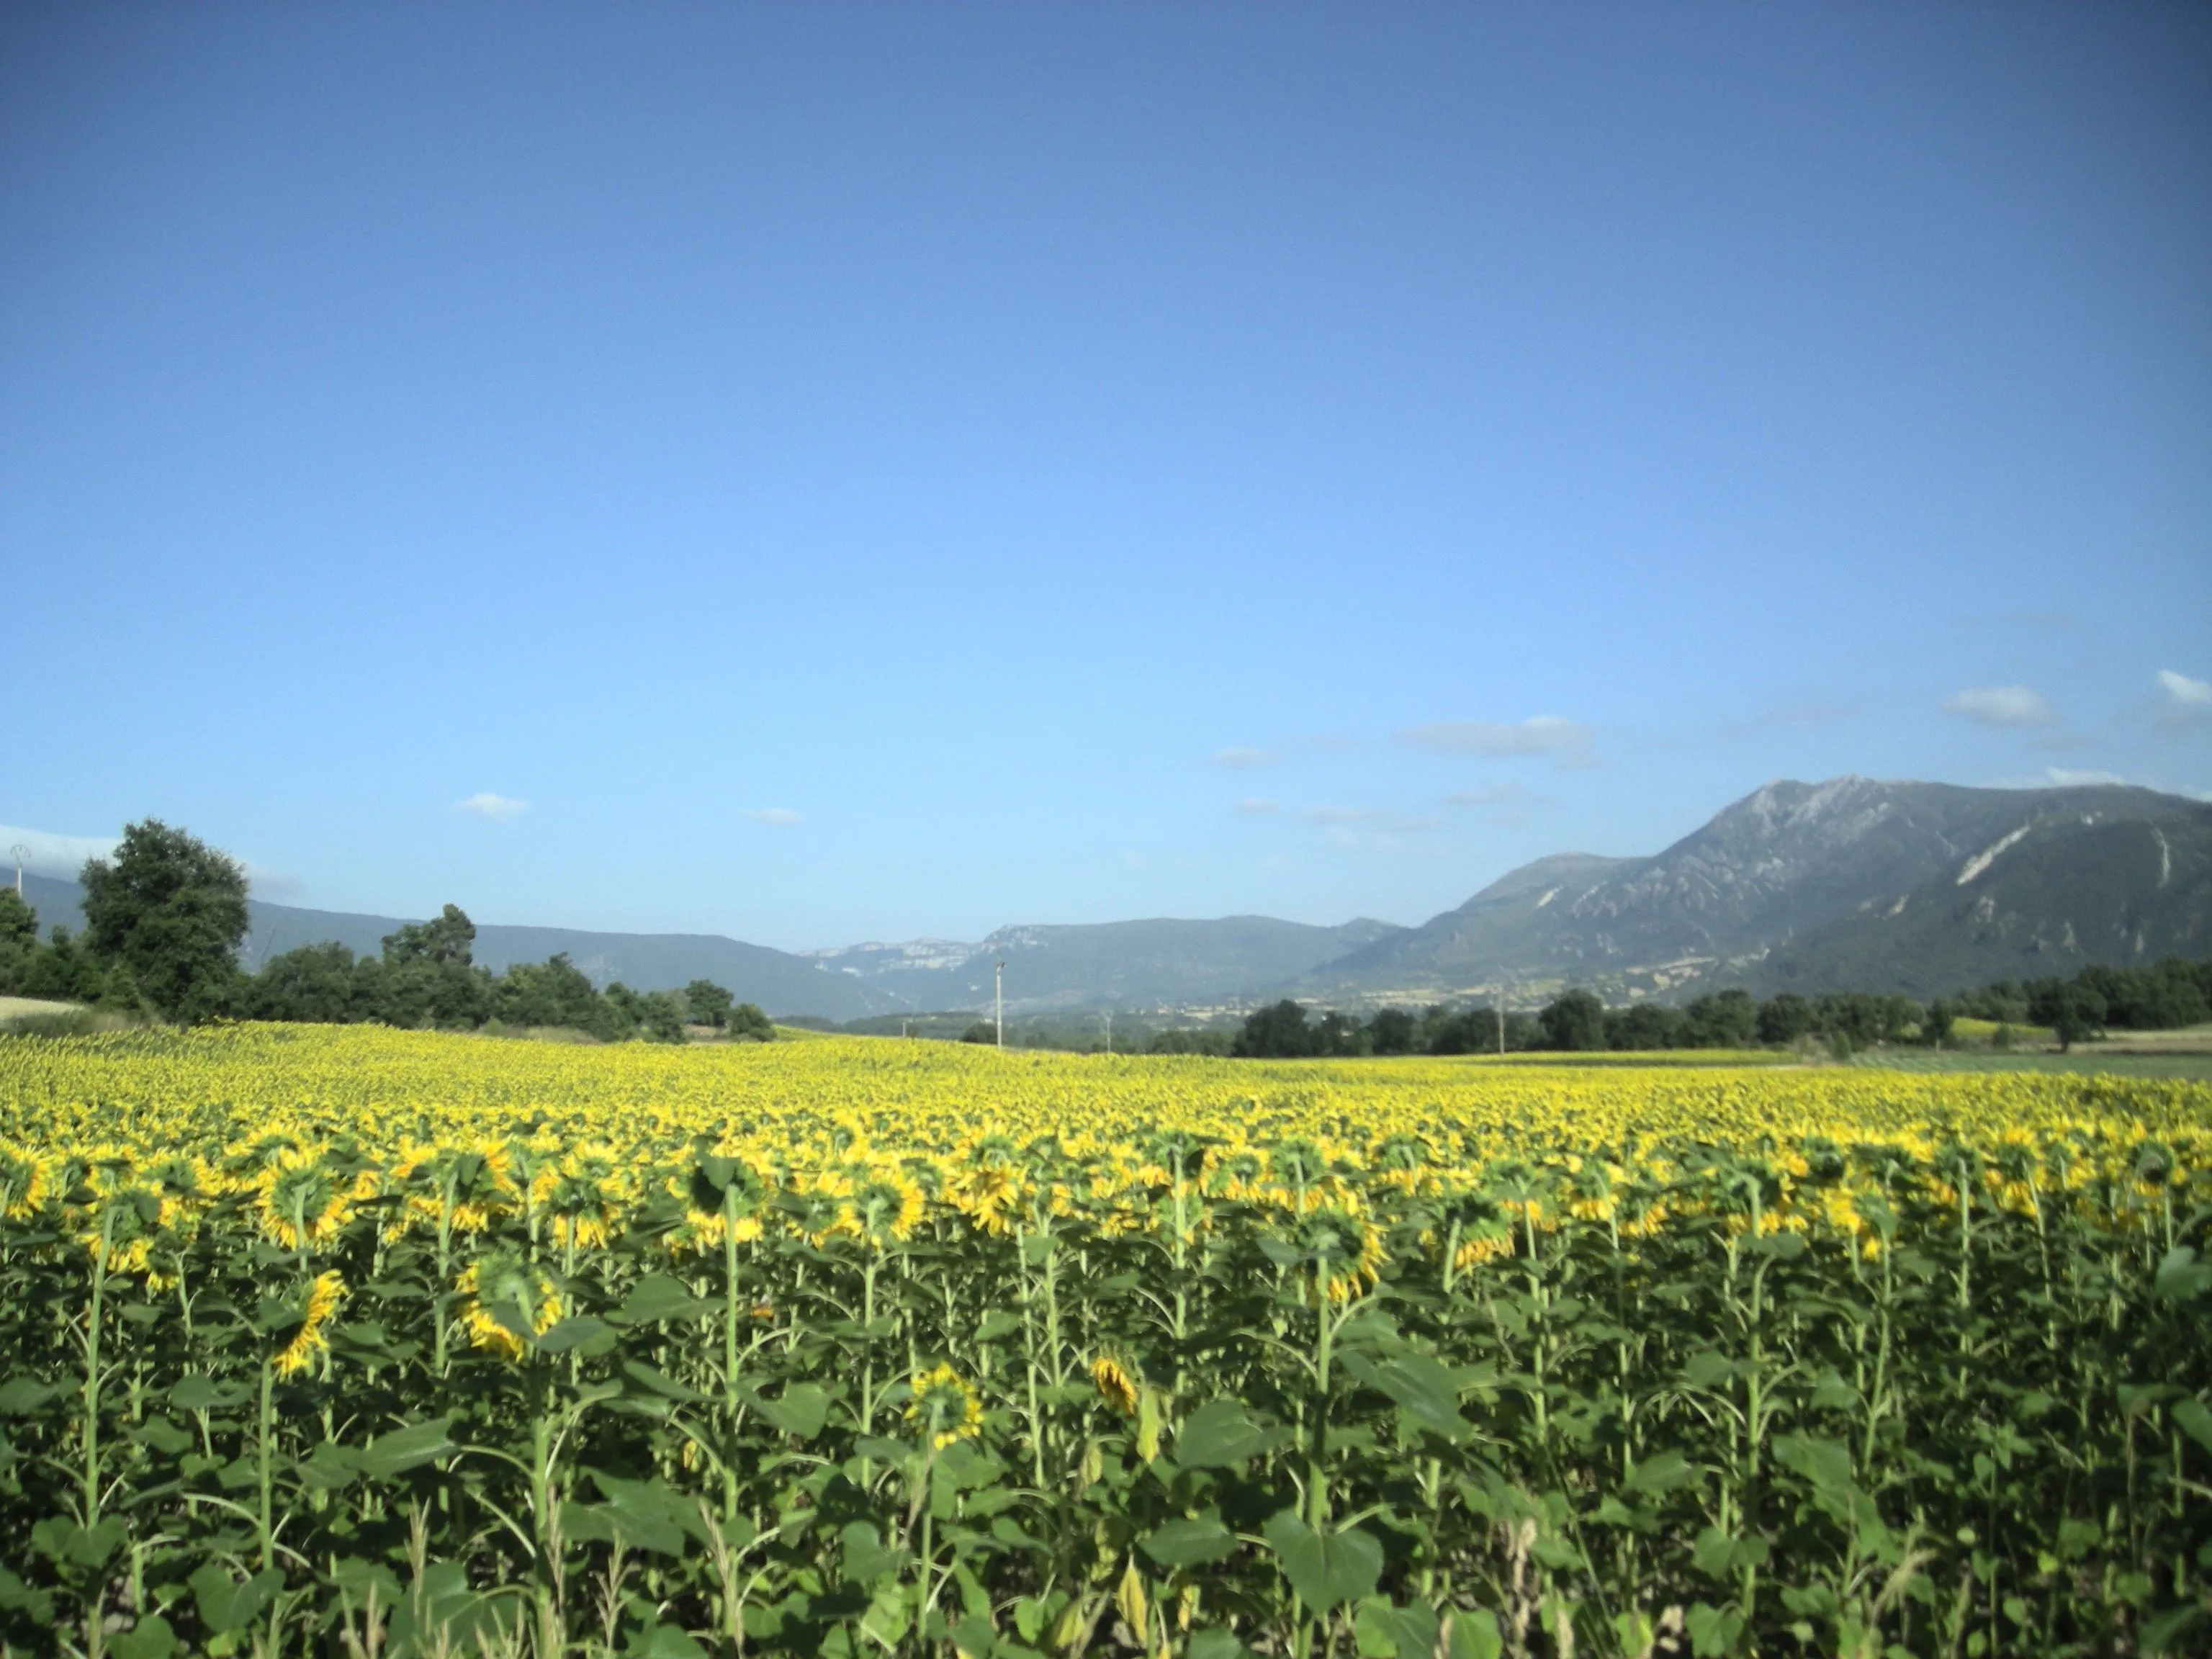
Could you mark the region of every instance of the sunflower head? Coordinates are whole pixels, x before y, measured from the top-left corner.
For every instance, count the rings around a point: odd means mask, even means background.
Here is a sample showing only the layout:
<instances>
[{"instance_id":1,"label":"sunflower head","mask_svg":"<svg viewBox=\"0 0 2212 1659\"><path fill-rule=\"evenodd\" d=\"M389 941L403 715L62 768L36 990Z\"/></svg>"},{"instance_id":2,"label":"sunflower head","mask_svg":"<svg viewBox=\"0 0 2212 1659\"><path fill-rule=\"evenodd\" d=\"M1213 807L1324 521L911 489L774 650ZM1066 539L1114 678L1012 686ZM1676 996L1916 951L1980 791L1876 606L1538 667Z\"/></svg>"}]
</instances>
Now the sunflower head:
<instances>
[{"instance_id":1,"label":"sunflower head","mask_svg":"<svg viewBox=\"0 0 2212 1659\"><path fill-rule=\"evenodd\" d=\"M1092 1360L1089 1369L1100 1397L1109 1407L1122 1416L1133 1415L1137 1412L1139 1398L1139 1388L1129 1369L1116 1357L1102 1354Z\"/></svg>"},{"instance_id":2,"label":"sunflower head","mask_svg":"<svg viewBox=\"0 0 2212 1659\"><path fill-rule=\"evenodd\" d=\"M540 1335L560 1320L564 1310L558 1286L544 1270L506 1252L494 1252L468 1266L455 1285L462 1297L459 1312L472 1346L514 1362L524 1356L523 1329Z\"/></svg>"},{"instance_id":3,"label":"sunflower head","mask_svg":"<svg viewBox=\"0 0 2212 1659\"><path fill-rule=\"evenodd\" d=\"M907 1420L917 1424L930 1436L933 1447L941 1449L963 1438L973 1438L980 1433L981 1419L980 1400L975 1389L947 1364L941 1363L928 1371L916 1373L911 1381L912 1397L904 1413Z\"/></svg>"},{"instance_id":4,"label":"sunflower head","mask_svg":"<svg viewBox=\"0 0 2212 1659\"><path fill-rule=\"evenodd\" d=\"M328 1346L327 1322L346 1292L343 1279L336 1271L327 1271L317 1276L308 1287L301 1322L283 1346L274 1354L271 1363L278 1375L289 1377L307 1368Z\"/></svg>"}]
</instances>

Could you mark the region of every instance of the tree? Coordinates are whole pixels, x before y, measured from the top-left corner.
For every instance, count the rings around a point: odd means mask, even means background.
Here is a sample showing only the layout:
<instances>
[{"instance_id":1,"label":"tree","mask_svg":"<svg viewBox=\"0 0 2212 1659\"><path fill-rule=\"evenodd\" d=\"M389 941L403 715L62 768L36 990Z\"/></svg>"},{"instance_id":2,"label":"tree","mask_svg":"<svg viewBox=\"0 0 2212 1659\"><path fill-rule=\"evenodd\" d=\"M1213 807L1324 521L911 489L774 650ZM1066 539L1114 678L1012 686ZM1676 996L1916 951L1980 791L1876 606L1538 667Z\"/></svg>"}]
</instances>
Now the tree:
<instances>
[{"instance_id":1,"label":"tree","mask_svg":"<svg viewBox=\"0 0 2212 1659\"><path fill-rule=\"evenodd\" d=\"M1758 1036L1762 1042L1777 1045L1790 1045L1814 1030L1817 1023L1814 1007L1803 996L1785 991L1759 1006L1757 1024Z\"/></svg>"},{"instance_id":2,"label":"tree","mask_svg":"<svg viewBox=\"0 0 2212 1659\"><path fill-rule=\"evenodd\" d=\"M1741 988L1731 988L1694 999L1684 1011L1683 1040L1690 1047L1729 1048L1747 1048L1757 1037L1759 1012L1749 993Z\"/></svg>"},{"instance_id":3,"label":"tree","mask_svg":"<svg viewBox=\"0 0 2212 1659\"><path fill-rule=\"evenodd\" d=\"M1595 995L1584 988L1568 991L1545 1007L1538 1016L1549 1047L1563 1051L1594 1051L1606 1048L1605 1007Z\"/></svg>"},{"instance_id":4,"label":"tree","mask_svg":"<svg viewBox=\"0 0 2212 1659\"><path fill-rule=\"evenodd\" d=\"M27 946L36 944L38 936L38 922L36 910L20 897L12 886L0 886L0 948L9 945Z\"/></svg>"},{"instance_id":5,"label":"tree","mask_svg":"<svg viewBox=\"0 0 2212 1659\"><path fill-rule=\"evenodd\" d=\"M88 860L80 872L86 946L99 961L126 963L148 1004L167 1018L191 1020L220 1012L238 976L236 951L248 927L247 882L241 865L186 833L150 818L127 827L113 859Z\"/></svg>"},{"instance_id":6,"label":"tree","mask_svg":"<svg viewBox=\"0 0 2212 1659\"><path fill-rule=\"evenodd\" d=\"M1939 997L1929 1003L1921 1024L1922 1039L1932 1047L1940 1048L1950 1038L1955 1018L1954 1010L1949 1002Z\"/></svg>"},{"instance_id":7,"label":"tree","mask_svg":"<svg viewBox=\"0 0 2212 1659\"><path fill-rule=\"evenodd\" d=\"M647 993L643 1000L645 1033L648 1040L678 1044L689 1041L685 1028L686 1008L683 997L677 992L664 990Z\"/></svg>"},{"instance_id":8,"label":"tree","mask_svg":"<svg viewBox=\"0 0 2212 1659\"><path fill-rule=\"evenodd\" d=\"M775 1041L775 1034L774 1024L759 1006L752 1002L738 1003L731 1010L727 1023L728 1033L733 1039L763 1042Z\"/></svg>"},{"instance_id":9,"label":"tree","mask_svg":"<svg viewBox=\"0 0 2212 1659\"><path fill-rule=\"evenodd\" d=\"M240 998L241 1012L257 1019L345 1024L362 1018L362 983L353 951L341 943L308 945L279 954L267 961Z\"/></svg>"},{"instance_id":10,"label":"tree","mask_svg":"<svg viewBox=\"0 0 2212 1659\"><path fill-rule=\"evenodd\" d=\"M1641 1002L1622 1011L1607 1011L1604 1021L1607 1048L1630 1050L1661 1050L1681 1046L1682 1017L1661 1004Z\"/></svg>"},{"instance_id":11,"label":"tree","mask_svg":"<svg viewBox=\"0 0 2212 1659\"><path fill-rule=\"evenodd\" d=\"M1385 1008L1377 1012L1370 1024L1370 1038L1372 1052L1377 1054L1403 1054L1413 1052L1418 1031L1415 1018L1409 1011L1397 1008Z\"/></svg>"},{"instance_id":12,"label":"tree","mask_svg":"<svg viewBox=\"0 0 2212 1659\"><path fill-rule=\"evenodd\" d=\"M472 946L477 929L459 907L447 902L439 917L426 922L403 925L397 932L382 939L383 958L388 966L402 966L418 963L467 967L472 961Z\"/></svg>"},{"instance_id":13,"label":"tree","mask_svg":"<svg viewBox=\"0 0 2212 1659\"><path fill-rule=\"evenodd\" d=\"M1249 1014L1231 1048L1232 1056L1248 1058L1307 1058L1319 1052L1318 1036L1309 1025L1305 1009L1294 1000L1285 999Z\"/></svg>"},{"instance_id":14,"label":"tree","mask_svg":"<svg viewBox=\"0 0 2212 1659\"><path fill-rule=\"evenodd\" d=\"M734 1000L732 994L724 988L702 978L691 981L683 993L691 1022L719 1029L726 1026Z\"/></svg>"},{"instance_id":15,"label":"tree","mask_svg":"<svg viewBox=\"0 0 2212 1659\"><path fill-rule=\"evenodd\" d=\"M996 1038L995 1028L990 1021L978 1020L970 1024L962 1033L959 1041L964 1043L988 1045L994 1044Z\"/></svg>"},{"instance_id":16,"label":"tree","mask_svg":"<svg viewBox=\"0 0 2212 1659\"><path fill-rule=\"evenodd\" d=\"M2100 1036L2106 1011L2103 997L2086 985L2069 984L2063 987L2049 1000L2048 1019L2063 1052L2069 1051L2074 1043Z\"/></svg>"}]
</instances>

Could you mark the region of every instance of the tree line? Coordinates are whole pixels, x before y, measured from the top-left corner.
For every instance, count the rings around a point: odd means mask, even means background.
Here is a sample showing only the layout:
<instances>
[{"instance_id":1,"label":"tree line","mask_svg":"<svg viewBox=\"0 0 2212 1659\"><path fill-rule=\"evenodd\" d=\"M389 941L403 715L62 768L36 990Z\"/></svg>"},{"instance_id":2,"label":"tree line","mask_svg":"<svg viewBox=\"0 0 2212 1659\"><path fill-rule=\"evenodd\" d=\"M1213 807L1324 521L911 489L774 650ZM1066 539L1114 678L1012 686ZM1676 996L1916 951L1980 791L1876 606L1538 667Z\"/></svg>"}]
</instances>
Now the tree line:
<instances>
[{"instance_id":1,"label":"tree line","mask_svg":"<svg viewBox=\"0 0 2212 1659\"><path fill-rule=\"evenodd\" d=\"M235 860L152 818L128 827L113 858L88 860L80 872L85 925L81 935L58 925L42 940L36 913L12 888L0 888L0 994L63 1000L189 1023L216 1018L381 1024L408 1028L561 1027L604 1040L687 1041L687 1026L705 1025L741 1040L771 1040L775 1029L761 1008L702 978L680 991L636 992L617 981L600 989L563 954L494 974L471 959L476 927L460 908L448 903L434 920L404 925L382 939L380 954L360 957L341 943L311 944L271 957L255 973L241 969L237 952L247 930L246 876Z\"/></svg>"},{"instance_id":2,"label":"tree line","mask_svg":"<svg viewBox=\"0 0 2212 1659\"><path fill-rule=\"evenodd\" d=\"M1679 1007L1647 1001L1612 1008L1587 989L1568 990L1534 1014L1479 1007L1383 1008L1364 1020L1332 1010L1316 1013L1286 999L1254 1012L1236 1031L1160 1031L1149 1045L1154 1053L1219 1053L1236 1057L1284 1058L1545 1050L1577 1052L1790 1047L1811 1039L1845 1052L1885 1044L1944 1044L1962 1018L2051 1030L2063 1048L2114 1030L2172 1030L2212 1020L2212 960L2168 959L2137 968L2086 967L2071 977L2001 981L1923 1005L1906 996L1838 992L1809 998L1788 991L1762 1000L1739 988L1711 993Z\"/></svg>"}]
</instances>

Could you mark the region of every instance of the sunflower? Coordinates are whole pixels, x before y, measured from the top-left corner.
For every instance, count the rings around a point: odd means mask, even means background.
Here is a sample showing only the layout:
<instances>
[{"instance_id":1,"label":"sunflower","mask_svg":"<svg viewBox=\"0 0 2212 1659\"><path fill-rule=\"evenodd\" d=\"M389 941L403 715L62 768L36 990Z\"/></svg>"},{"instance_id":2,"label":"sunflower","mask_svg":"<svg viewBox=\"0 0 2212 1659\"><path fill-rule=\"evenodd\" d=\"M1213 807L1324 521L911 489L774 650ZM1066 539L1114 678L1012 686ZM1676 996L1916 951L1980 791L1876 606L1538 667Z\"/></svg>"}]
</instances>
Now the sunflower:
<instances>
[{"instance_id":1,"label":"sunflower","mask_svg":"<svg viewBox=\"0 0 2212 1659\"><path fill-rule=\"evenodd\" d=\"M327 1346L326 1321L345 1295L345 1286L340 1273L328 1270L317 1276L311 1285L302 1320L283 1348L273 1357L272 1364L278 1375L289 1377L307 1368Z\"/></svg>"},{"instance_id":2,"label":"sunflower","mask_svg":"<svg viewBox=\"0 0 2212 1659\"><path fill-rule=\"evenodd\" d=\"M50 1161L32 1150L11 1140L0 1139L0 1216L9 1219L25 1219L36 1213L49 1195L52 1187Z\"/></svg>"},{"instance_id":3,"label":"sunflower","mask_svg":"<svg viewBox=\"0 0 2212 1659\"><path fill-rule=\"evenodd\" d=\"M1109 1355L1100 1355L1092 1360L1089 1369L1100 1397L1116 1413L1124 1416L1133 1415L1137 1411L1139 1396L1138 1385L1129 1370L1119 1359Z\"/></svg>"},{"instance_id":4,"label":"sunflower","mask_svg":"<svg viewBox=\"0 0 2212 1659\"><path fill-rule=\"evenodd\" d=\"M561 1320L564 1310L558 1288L544 1271L504 1253L495 1253L470 1265L455 1284L463 1298L459 1310L472 1346L515 1362L523 1358L524 1344L513 1325L525 1322L533 1333L540 1335Z\"/></svg>"},{"instance_id":5,"label":"sunflower","mask_svg":"<svg viewBox=\"0 0 2212 1659\"><path fill-rule=\"evenodd\" d=\"M319 1152L300 1149L282 1152L264 1167L257 1184L259 1194L257 1208L262 1229L271 1241L296 1252L328 1243L352 1217L356 1183L339 1174Z\"/></svg>"},{"instance_id":6,"label":"sunflower","mask_svg":"<svg viewBox=\"0 0 2212 1659\"><path fill-rule=\"evenodd\" d=\"M911 1380L912 1398L903 1414L908 1421L919 1424L932 1436L931 1445L939 1449L963 1438L972 1438L979 1434L981 1422L980 1399L975 1389L947 1364L941 1363L929 1371L916 1373Z\"/></svg>"}]
</instances>

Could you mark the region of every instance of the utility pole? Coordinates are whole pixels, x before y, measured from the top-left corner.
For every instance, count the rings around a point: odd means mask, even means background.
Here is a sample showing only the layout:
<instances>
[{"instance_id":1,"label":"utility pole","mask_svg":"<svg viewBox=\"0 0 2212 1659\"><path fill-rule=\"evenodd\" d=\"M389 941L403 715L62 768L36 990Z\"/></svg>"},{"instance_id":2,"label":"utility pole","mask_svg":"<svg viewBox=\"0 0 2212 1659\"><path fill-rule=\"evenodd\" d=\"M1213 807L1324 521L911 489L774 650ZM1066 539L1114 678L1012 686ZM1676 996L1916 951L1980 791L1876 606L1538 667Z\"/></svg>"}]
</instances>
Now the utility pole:
<instances>
[{"instance_id":1,"label":"utility pole","mask_svg":"<svg viewBox=\"0 0 2212 1659\"><path fill-rule=\"evenodd\" d=\"M1504 1012L1505 986L1501 984L1496 1005L1497 1015L1498 1053L1501 1058L1505 1054L1505 1033Z\"/></svg>"},{"instance_id":2,"label":"utility pole","mask_svg":"<svg viewBox=\"0 0 2212 1659\"><path fill-rule=\"evenodd\" d=\"M1003 958L994 963L994 1012L995 1040L997 1048L1003 1051L1004 1042Z\"/></svg>"},{"instance_id":3,"label":"utility pole","mask_svg":"<svg viewBox=\"0 0 2212 1659\"><path fill-rule=\"evenodd\" d=\"M1112 1054L1112 1037L1113 1012L1109 1010L1104 1013L1105 1036L1105 1054L1110 1057Z\"/></svg>"},{"instance_id":4,"label":"utility pole","mask_svg":"<svg viewBox=\"0 0 2212 1659\"><path fill-rule=\"evenodd\" d=\"M9 854L15 865L15 884L16 895L20 900L22 894L24 866L29 855L29 848L18 842L9 849Z\"/></svg>"}]
</instances>

